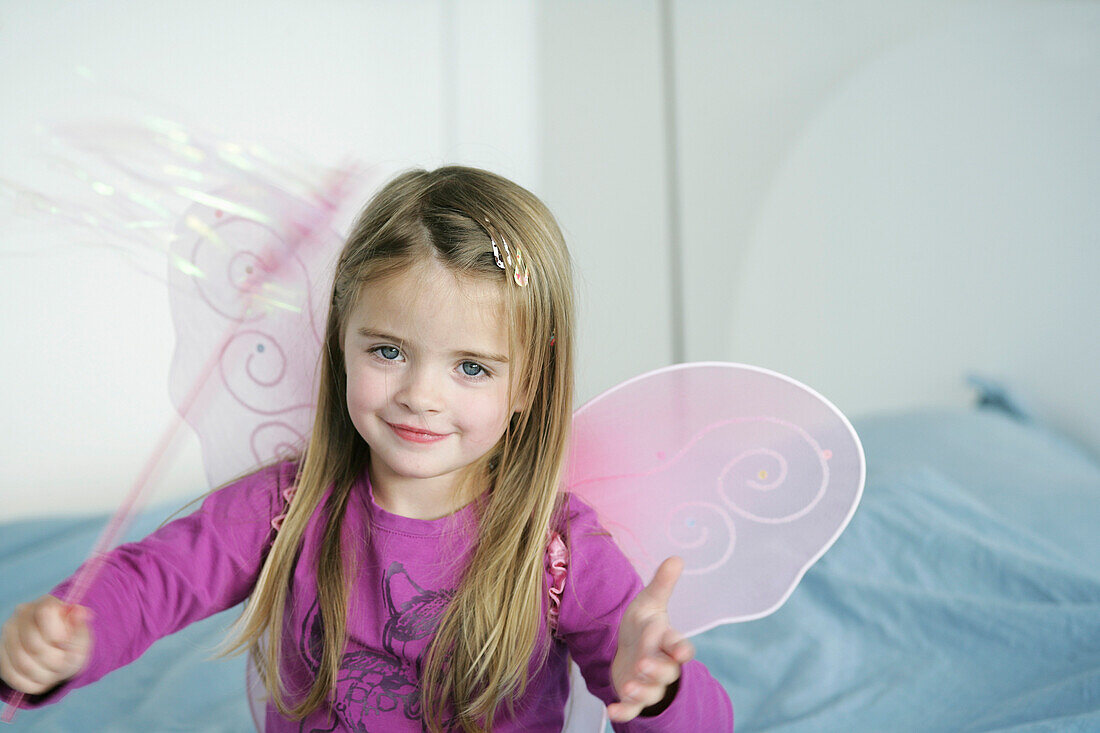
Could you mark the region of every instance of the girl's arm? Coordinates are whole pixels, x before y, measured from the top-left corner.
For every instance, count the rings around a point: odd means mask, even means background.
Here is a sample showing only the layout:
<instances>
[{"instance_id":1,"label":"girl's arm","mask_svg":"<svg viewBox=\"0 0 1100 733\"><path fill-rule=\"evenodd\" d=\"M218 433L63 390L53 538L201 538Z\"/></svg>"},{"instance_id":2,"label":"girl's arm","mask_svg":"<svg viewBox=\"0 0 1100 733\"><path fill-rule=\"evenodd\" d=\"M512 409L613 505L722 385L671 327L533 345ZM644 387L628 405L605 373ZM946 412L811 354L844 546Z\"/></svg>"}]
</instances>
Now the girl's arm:
<instances>
[{"instance_id":1,"label":"girl's arm","mask_svg":"<svg viewBox=\"0 0 1100 733\"><path fill-rule=\"evenodd\" d=\"M645 591L639 576L608 533L599 525L594 511L574 496L569 497L568 520L563 528L569 553L567 576L559 607L557 636L565 642L574 661L578 664L589 690L609 707L609 714L617 716L627 705L639 707L640 714L627 722L611 722L615 731L705 731L717 733L733 730L733 712L728 694L698 660L678 661L691 648L674 642L675 632L664 641L681 673L671 684L661 684L662 698L656 706L620 699L618 688L629 694L631 672L618 673L631 667L629 660L645 659L654 645L648 634L664 637L667 626L667 612L662 624L659 612L653 613L654 600L667 606L667 598L677 577L675 561L660 568L649 591ZM629 613L641 609L637 619L624 622ZM641 630L644 640L627 638ZM640 657L636 650L646 651Z\"/></svg>"},{"instance_id":2,"label":"girl's arm","mask_svg":"<svg viewBox=\"0 0 1100 733\"><path fill-rule=\"evenodd\" d=\"M80 604L91 612L87 624L90 640L86 663L56 686L24 699L22 707L34 707L55 702L73 689L94 682L111 671L136 659L156 640L243 601L251 591L275 532L270 522L285 506L281 491L293 482L296 471L291 463L265 468L209 495L198 511L165 525L141 541L118 546L107 554L103 565ZM55 598L65 600L72 576L49 593ZM15 695L11 687L0 682L0 700L7 702ZM8 624L20 625L14 617Z\"/></svg>"}]
</instances>

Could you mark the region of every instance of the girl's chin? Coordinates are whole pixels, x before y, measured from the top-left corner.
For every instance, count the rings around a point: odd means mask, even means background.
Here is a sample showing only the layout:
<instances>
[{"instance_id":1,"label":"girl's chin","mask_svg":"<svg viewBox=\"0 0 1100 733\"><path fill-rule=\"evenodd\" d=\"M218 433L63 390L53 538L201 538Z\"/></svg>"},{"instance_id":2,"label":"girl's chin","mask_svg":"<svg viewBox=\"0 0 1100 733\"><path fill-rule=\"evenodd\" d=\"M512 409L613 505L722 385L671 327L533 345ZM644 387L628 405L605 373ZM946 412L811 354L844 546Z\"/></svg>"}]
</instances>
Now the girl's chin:
<instances>
[{"instance_id":1,"label":"girl's chin","mask_svg":"<svg viewBox=\"0 0 1100 733\"><path fill-rule=\"evenodd\" d=\"M374 452L375 460L372 464L372 475L384 480L407 481L422 481L439 480L456 475L460 469L450 465L419 461L405 461L401 460L387 461L385 456L381 456Z\"/></svg>"}]
</instances>

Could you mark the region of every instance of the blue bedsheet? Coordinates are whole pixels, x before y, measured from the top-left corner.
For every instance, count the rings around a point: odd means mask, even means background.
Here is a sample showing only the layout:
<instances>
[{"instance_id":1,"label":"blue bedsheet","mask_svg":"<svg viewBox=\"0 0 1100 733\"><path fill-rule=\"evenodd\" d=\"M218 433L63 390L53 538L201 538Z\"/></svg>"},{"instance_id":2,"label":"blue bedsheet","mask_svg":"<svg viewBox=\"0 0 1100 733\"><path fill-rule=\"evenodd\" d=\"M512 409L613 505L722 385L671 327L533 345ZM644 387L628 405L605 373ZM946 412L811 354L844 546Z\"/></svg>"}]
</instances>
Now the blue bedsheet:
<instances>
[{"instance_id":1,"label":"blue bedsheet","mask_svg":"<svg viewBox=\"0 0 1100 733\"><path fill-rule=\"evenodd\" d=\"M869 464L864 500L843 536L808 574L785 606L767 619L716 629L699 638L700 657L722 678L734 701L738 731L1100 731L1100 468L1087 455L1040 427L1023 425L995 412L909 414L857 421Z\"/></svg>"},{"instance_id":2,"label":"blue bedsheet","mask_svg":"<svg viewBox=\"0 0 1100 733\"><path fill-rule=\"evenodd\" d=\"M254 731L245 693L245 663L243 658L211 660L228 627L240 613L237 608L209 618L154 644L138 661L112 673L94 685L73 691L58 705L18 713L12 730L72 732L80 731ZM0 614L6 619L17 604L38 597L75 570L91 550L108 518L103 516L76 520L54 519L0 525ZM135 540L153 531L178 505L146 511L135 519L126 537Z\"/></svg>"},{"instance_id":3,"label":"blue bedsheet","mask_svg":"<svg viewBox=\"0 0 1100 733\"><path fill-rule=\"evenodd\" d=\"M738 731L929 731L996 730L1031 731L1100 730L1100 468L1093 459L1053 433L992 410L891 415L856 421L868 458L867 486L861 506L839 541L807 574L786 605L767 619L717 628L696 638L699 654L733 697ZM245 699L243 660L206 661L237 612L230 610L158 643L138 662L44 710L20 712L13 730L169 730L248 731L252 726ZM5 618L17 603L43 593L84 558L105 520L101 518L20 522L0 526L0 612ZM138 537L155 528L167 510L146 511L130 533Z\"/></svg>"}]
</instances>

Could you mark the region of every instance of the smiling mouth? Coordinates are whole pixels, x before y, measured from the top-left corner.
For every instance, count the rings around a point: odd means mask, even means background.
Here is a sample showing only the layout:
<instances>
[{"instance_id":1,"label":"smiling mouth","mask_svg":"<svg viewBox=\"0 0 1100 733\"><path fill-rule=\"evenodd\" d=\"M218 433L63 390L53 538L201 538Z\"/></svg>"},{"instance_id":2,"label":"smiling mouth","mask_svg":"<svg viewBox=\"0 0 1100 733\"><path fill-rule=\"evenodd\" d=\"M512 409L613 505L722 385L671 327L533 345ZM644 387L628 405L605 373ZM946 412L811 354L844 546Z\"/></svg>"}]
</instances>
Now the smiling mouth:
<instances>
[{"instance_id":1,"label":"smiling mouth","mask_svg":"<svg viewBox=\"0 0 1100 733\"><path fill-rule=\"evenodd\" d=\"M386 423L396 435L406 441L417 443L432 443L444 439L448 435L435 433L410 426L405 425Z\"/></svg>"}]
</instances>

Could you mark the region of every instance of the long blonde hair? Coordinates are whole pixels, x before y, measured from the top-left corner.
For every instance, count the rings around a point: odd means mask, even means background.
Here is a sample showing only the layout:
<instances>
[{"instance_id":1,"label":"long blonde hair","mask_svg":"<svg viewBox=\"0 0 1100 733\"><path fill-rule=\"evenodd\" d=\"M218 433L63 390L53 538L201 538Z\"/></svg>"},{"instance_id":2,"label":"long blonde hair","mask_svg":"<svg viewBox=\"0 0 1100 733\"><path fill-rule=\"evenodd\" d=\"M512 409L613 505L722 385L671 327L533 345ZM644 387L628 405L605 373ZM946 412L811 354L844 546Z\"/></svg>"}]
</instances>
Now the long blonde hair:
<instances>
[{"instance_id":1,"label":"long blonde hair","mask_svg":"<svg viewBox=\"0 0 1100 733\"><path fill-rule=\"evenodd\" d=\"M499 281L514 371L509 389L522 405L496 447L464 472L460 485L479 480L489 489L479 506L477 546L426 654L421 683L423 719L430 731L452 726L467 731L488 731L500 711L525 691L531 657L546 654L550 639L538 637L544 605L543 568L548 530L560 505L558 491L572 411L573 313L571 265L561 232L547 208L531 193L502 177L477 169L449 166L430 172L418 170L401 174L381 189L362 212L337 262L321 363L316 414L310 441L298 469L297 490L240 621L230 652L249 650L280 714L299 720L324 704L334 693L347 635L348 586L340 539L342 521L352 487L369 465L369 448L354 428L346 408L346 376L341 337L362 289L432 257L457 275ZM285 606L304 532L327 492L326 521L316 572L324 638L318 674L305 698L292 702L279 676ZM489 232L521 251L530 275L527 287L519 287L496 263Z\"/></svg>"}]
</instances>

